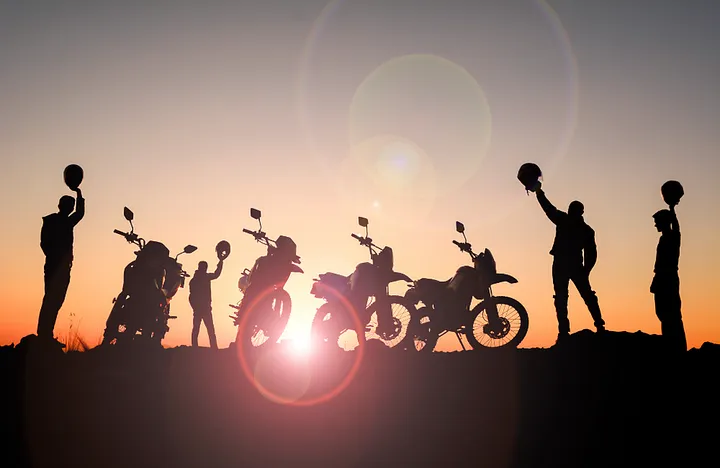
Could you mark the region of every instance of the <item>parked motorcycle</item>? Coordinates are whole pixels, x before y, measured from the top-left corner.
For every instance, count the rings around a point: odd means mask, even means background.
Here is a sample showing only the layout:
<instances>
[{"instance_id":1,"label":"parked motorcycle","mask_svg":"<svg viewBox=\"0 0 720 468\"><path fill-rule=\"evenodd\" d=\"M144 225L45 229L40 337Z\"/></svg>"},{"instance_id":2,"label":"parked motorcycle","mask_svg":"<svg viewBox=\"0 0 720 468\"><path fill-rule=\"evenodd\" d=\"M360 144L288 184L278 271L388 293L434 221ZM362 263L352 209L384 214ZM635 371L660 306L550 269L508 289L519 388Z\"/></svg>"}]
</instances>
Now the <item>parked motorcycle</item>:
<instances>
[{"instance_id":1,"label":"parked motorcycle","mask_svg":"<svg viewBox=\"0 0 720 468\"><path fill-rule=\"evenodd\" d=\"M474 253L464 233L464 225L460 222L456 222L456 230L463 235L464 242L452 241L461 251L469 254L473 262L473 266L463 266L458 269L453 277L446 281L425 278L415 281L413 286L405 293L405 298L414 305L424 304L414 312L404 347L424 352L433 352L439 338L448 332L454 332L464 350L462 338L463 333L473 349L505 347L514 348L518 346L527 334L529 323L527 311L522 304L513 298L493 295L492 285L505 282L512 284L517 283L517 279L507 274L497 273L496 264L491 252L487 249L481 254ZM473 297L481 301L474 308L470 308Z\"/></svg>"},{"instance_id":2,"label":"parked motorcycle","mask_svg":"<svg viewBox=\"0 0 720 468\"><path fill-rule=\"evenodd\" d=\"M374 338L378 339L390 348L400 344L405 336L412 313L413 306L403 296L389 295L389 284L401 280L412 283L408 276L393 270L394 262L392 247L381 248L373 243L368 233L368 219L359 216L358 221L360 226L365 228L365 236L352 235L362 246L367 247L370 253L371 263L365 262L358 264L352 274L348 276L330 272L318 275L310 291L315 297L323 299L327 302L319 307L313 320L311 332L313 343L337 344L340 336L347 331L354 330L359 344Z\"/></svg>"},{"instance_id":3,"label":"parked motorcycle","mask_svg":"<svg viewBox=\"0 0 720 468\"><path fill-rule=\"evenodd\" d=\"M243 229L244 233L252 235L257 242L267 246L267 254L257 259L252 270L244 269L238 283L238 288L244 295L237 305L229 304L237 313L230 316L237 326L245 319L244 326L238 328L235 344L257 348L267 343L276 343L284 331L290 316L292 305L291 299L284 287L291 273L305 273L298 265L300 260L296 253L296 245L290 237L280 235L276 240L269 239L262 230L261 213L259 209L251 208L251 217L259 221L259 229L255 231Z\"/></svg>"},{"instance_id":4,"label":"parked motorcycle","mask_svg":"<svg viewBox=\"0 0 720 468\"><path fill-rule=\"evenodd\" d=\"M123 288L119 295L113 299L113 306L107 321L102 345L118 344L135 340L139 338L160 345L169 329L168 321L177 317L170 315L170 302L180 288L184 287L185 280L189 275L177 260L180 254L193 252L198 249L192 245L188 245L173 258L164 244L156 241L146 241L135 233L133 223L134 213L125 206L124 211L125 218L130 224L130 232L125 232L115 229L114 233L124 237L127 242L138 246L139 250L135 251L136 259L128 264L124 271Z\"/></svg>"}]
</instances>

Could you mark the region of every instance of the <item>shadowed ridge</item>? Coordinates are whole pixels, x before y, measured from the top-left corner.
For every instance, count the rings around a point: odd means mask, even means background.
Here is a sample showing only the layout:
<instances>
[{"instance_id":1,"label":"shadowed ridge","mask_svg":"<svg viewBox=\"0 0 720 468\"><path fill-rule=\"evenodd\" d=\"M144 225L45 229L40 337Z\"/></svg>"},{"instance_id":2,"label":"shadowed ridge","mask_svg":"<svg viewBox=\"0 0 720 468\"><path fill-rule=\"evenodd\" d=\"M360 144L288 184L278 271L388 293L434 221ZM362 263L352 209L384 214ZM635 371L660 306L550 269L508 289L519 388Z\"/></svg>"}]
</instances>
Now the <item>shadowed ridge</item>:
<instances>
[{"instance_id":1,"label":"shadowed ridge","mask_svg":"<svg viewBox=\"0 0 720 468\"><path fill-rule=\"evenodd\" d=\"M600 337L585 329L570 336L567 342L553 348L447 353L400 353L370 345L356 376L343 392L321 405L302 407L274 403L261 396L240 370L234 351L184 347L156 350L93 349L88 352L44 355L23 351L23 346L3 347L1 367L4 376L2 429L12 443L6 457L19 455L24 442L38 466L57 464L57 459L70 466L337 466L488 466L492 467L641 466L678 457L714 456L714 433L704 427L719 416L714 372L720 361L720 345L709 343L671 360L665 353L661 337L644 333L608 332ZM355 354L339 351L312 358L324 373L346 371ZM272 361L276 374L292 384L297 367L279 356ZM323 385L333 380L325 374Z\"/></svg>"}]
</instances>

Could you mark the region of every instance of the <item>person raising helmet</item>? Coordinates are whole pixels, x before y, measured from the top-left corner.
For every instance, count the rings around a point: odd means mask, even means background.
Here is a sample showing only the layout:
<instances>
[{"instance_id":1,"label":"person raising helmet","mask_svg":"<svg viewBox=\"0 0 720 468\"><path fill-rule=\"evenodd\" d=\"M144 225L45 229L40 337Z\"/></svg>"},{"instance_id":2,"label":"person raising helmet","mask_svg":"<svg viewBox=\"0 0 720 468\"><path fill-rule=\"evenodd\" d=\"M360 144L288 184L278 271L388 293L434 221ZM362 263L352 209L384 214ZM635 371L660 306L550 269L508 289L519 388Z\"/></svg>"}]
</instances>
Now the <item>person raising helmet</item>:
<instances>
[{"instance_id":1,"label":"person raising helmet","mask_svg":"<svg viewBox=\"0 0 720 468\"><path fill-rule=\"evenodd\" d=\"M556 225L556 234L550 254L554 257L552 268L552 272L554 291L554 302L558 323L558 343L569 336L570 326L568 315L568 307L569 283L571 279L585 303L593 319L598 333L605 332L605 323L602 317L596 293L592 289L589 280L589 276L597 260L597 247L595 237L595 231L583 220L584 206L581 202L576 200L570 203L567 213L559 210L548 200L542 188L542 184L538 182L535 192L538 202L548 218Z\"/></svg>"}]
</instances>

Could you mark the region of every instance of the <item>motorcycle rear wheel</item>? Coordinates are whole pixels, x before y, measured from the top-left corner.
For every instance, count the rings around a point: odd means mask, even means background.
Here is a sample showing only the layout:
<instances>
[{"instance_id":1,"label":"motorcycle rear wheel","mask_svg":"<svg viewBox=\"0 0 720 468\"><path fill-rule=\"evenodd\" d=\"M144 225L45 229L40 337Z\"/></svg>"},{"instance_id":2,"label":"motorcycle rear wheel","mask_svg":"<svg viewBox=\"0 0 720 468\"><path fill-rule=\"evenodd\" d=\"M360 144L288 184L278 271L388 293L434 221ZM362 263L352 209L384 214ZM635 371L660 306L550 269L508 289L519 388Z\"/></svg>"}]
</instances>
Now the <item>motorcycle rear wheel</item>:
<instances>
[{"instance_id":1,"label":"motorcycle rear wheel","mask_svg":"<svg viewBox=\"0 0 720 468\"><path fill-rule=\"evenodd\" d=\"M414 312L414 307L403 296L391 296L387 297L393 318L392 329L387 333L379 334L375 333L377 325L377 314L378 304L376 300L369 304L366 310L358 317L362 328L357 330L357 324L351 315L352 311L344 307L342 303L326 303L319 308L314 317L311 331L313 343L317 343L321 345L335 345L342 349L348 349L340 345L340 338L343 333L350 330L355 332L359 346L363 345L368 341L374 339L380 341L386 346L392 348L402 344L405 339L410 321Z\"/></svg>"}]
</instances>

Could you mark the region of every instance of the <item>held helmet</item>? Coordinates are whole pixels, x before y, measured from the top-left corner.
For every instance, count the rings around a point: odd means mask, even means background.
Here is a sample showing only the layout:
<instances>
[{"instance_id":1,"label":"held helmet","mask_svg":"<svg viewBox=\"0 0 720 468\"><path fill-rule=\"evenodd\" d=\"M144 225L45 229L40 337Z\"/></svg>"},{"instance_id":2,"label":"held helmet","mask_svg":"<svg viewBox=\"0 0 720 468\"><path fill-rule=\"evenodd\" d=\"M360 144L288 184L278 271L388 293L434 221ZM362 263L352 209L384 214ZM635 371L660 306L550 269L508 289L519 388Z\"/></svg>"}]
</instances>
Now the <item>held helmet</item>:
<instances>
[{"instance_id":1,"label":"held helmet","mask_svg":"<svg viewBox=\"0 0 720 468\"><path fill-rule=\"evenodd\" d=\"M672 206L677 205L684 194L684 190L682 185L677 181L673 180L669 180L663 184L661 188L661 192L663 199L668 205Z\"/></svg>"},{"instance_id":2,"label":"held helmet","mask_svg":"<svg viewBox=\"0 0 720 468\"><path fill-rule=\"evenodd\" d=\"M78 188L82 181L84 176L84 171L79 165L75 164L70 164L64 169L63 174L63 178L65 183L70 189L74 190Z\"/></svg>"},{"instance_id":3,"label":"held helmet","mask_svg":"<svg viewBox=\"0 0 720 468\"><path fill-rule=\"evenodd\" d=\"M230 255L231 247L228 241L223 240L217 243L215 248L217 256L219 260L224 260Z\"/></svg>"},{"instance_id":4,"label":"held helmet","mask_svg":"<svg viewBox=\"0 0 720 468\"><path fill-rule=\"evenodd\" d=\"M517 176L518 180L522 183L526 190L534 192L537 188L539 184L538 183L541 177L542 177L542 173L538 165L531 163L524 163L519 169Z\"/></svg>"}]
</instances>

